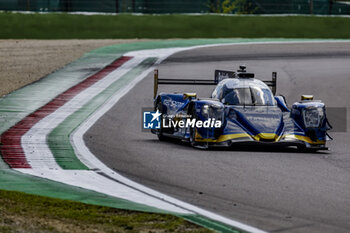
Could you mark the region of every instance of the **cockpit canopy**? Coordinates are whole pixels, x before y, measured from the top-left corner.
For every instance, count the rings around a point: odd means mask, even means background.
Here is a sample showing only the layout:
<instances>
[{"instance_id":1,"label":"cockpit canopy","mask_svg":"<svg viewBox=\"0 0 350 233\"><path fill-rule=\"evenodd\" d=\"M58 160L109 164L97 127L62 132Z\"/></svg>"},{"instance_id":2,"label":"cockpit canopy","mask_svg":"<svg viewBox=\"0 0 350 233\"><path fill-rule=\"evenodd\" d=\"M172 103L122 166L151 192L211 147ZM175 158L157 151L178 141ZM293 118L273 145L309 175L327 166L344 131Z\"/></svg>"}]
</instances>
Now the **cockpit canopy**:
<instances>
[{"instance_id":1,"label":"cockpit canopy","mask_svg":"<svg viewBox=\"0 0 350 233\"><path fill-rule=\"evenodd\" d=\"M239 105L262 106L271 106L275 105L275 101L273 95L271 91L267 85L261 81L256 79L244 79L235 78L231 79L226 79L220 82L215 89L212 94L212 98L219 99L223 104L232 105Z\"/></svg>"}]
</instances>

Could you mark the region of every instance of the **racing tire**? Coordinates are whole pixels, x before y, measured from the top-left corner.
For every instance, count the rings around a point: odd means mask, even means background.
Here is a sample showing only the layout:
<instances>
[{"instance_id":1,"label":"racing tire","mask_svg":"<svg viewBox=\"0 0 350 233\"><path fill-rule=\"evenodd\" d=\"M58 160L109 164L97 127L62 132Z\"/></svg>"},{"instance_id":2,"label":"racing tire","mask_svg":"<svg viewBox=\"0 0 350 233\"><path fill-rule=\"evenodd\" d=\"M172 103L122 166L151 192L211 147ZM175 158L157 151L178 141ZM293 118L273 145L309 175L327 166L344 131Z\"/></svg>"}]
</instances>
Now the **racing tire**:
<instances>
[{"instance_id":1,"label":"racing tire","mask_svg":"<svg viewBox=\"0 0 350 233\"><path fill-rule=\"evenodd\" d=\"M196 132L196 128L192 128L188 129L190 130L190 136L189 140L190 144L193 148L200 149L205 149L209 148L205 145L205 143L200 142L196 142L195 139ZM191 121L194 118L196 118L196 114L194 108L193 108L189 111L188 111L191 116Z\"/></svg>"},{"instance_id":2,"label":"racing tire","mask_svg":"<svg viewBox=\"0 0 350 233\"><path fill-rule=\"evenodd\" d=\"M196 146L195 137L195 129L191 127L190 130L190 136L189 141L191 146L194 147Z\"/></svg>"},{"instance_id":3,"label":"racing tire","mask_svg":"<svg viewBox=\"0 0 350 233\"><path fill-rule=\"evenodd\" d=\"M161 127L158 131L157 129L157 136L160 142L161 141L165 141L169 139L167 137L163 135L162 125L161 123ZM160 100L158 100L155 107L155 111L159 110L160 113L162 113L162 104ZM161 121L162 123L162 119L161 117Z\"/></svg>"},{"instance_id":4,"label":"racing tire","mask_svg":"<svg viewBox=\"0 0 350 233\"><path fill-rule=\"evenodd\" d=\"M189 132L190 130L190 136L189 141L191 146L194 147L196 146L195 137L196 129L191 127L190 126ZM188 112L191 116L191 120L197 117L196 116L193 106Z\"/></svg>"}]
</instances>

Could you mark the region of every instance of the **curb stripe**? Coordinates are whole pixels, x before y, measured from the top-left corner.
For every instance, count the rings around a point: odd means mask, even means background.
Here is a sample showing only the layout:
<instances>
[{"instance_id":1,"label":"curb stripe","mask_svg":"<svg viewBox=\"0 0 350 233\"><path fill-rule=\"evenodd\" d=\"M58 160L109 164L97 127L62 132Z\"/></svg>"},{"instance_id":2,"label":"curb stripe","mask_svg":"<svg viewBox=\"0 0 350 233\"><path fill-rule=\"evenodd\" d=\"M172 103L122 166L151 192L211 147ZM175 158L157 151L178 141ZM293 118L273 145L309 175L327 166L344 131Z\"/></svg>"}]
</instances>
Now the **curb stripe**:
<instances>
[{"instance_id":1,"label":"curb stripe","mask_svg":"<svg viewBox=\"0 0 350 233\"><path fill-rule=\"evenodd\" d=\"M69 169L82 170L81 166L84 166L84 169L89 169L83 164L88 164L78 159L71 144L69 140L70 135L75 129L101 106L112 96L116 93L126 85L132 80L138 76L145 70L149 69L157 60L157 58L147 58L140 63L117 80L113 83L106 89L101 92L97 95L90 101L77 111L70 115L47 135L47 142L52 154L55 158L57 163L64 169Z\"/></svg>"},{"instance_id":2,"label":"curb stripe","mask_svg":"<svg viewBox=\"0 0 350 233\"><path fill-rule=\"evenodd\" d=\"M102 79L82 91L54 112L44 118L32 127L26 134L22 136L21 141L23 150L26 156L26 159L33 169L41 169L45 168L50 169L60 170L65 167L59 165L57 161L62 161L66 158L58 157L54 157L48 145L48 140L47 136L63 121L68 117L75 112L79 112L84 111L84 105L95 98L99 93L112 85L117 80L121 79L123 75L127 73L141 62L142 62L143 58L133 58L125 63L117 69L107 75ZM84 166L85 170L87 169L80 161L79 163ZM74 166L73 169L78 168Z\"/></svg>"},{"instance_id":3,"label":"curb stripe","mask_svg":"<svg viewBox=\"0 0 350 233\"><path fill-rule=\"evenodd\" d=\"M69 89L56 97L51 101L45 105L23 119L15 125L1 135L1 143L0 148L1 154L5 162L12 168L32 168L26 159L25 154L21 145L21 137L33 127L37 123L42 119L52 113L71 99L83 90L89 87L95 83L100 80L132 58L127 56L122 56L100 71L74 86Z\"/></svg>"}]
</instances>

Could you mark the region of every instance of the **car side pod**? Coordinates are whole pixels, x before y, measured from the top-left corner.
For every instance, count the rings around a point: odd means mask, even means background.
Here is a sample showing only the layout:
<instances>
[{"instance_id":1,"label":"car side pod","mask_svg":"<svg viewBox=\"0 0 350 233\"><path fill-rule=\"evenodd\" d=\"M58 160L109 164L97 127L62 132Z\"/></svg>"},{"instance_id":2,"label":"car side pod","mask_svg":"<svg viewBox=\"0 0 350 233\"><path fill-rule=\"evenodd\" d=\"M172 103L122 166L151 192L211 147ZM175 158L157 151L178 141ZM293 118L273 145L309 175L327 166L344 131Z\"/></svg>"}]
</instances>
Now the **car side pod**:
<instances>
[{"instance_id":1,"label":"car side pod","mask_svg":"<svg viewBox=\"0 0 350 233\"><path fill-rule=\"evenodd\" d=\"M326 149L325 145L327 138L327 130L330 129L326 115L326 110L325 105L322 101L318 100L314 100L312 95L301 95L301 101L293 104L291 111L291 117L302 130L305 134L303 135L306 147L310 148L321 149Z\"/></svg>"}]
</instances>

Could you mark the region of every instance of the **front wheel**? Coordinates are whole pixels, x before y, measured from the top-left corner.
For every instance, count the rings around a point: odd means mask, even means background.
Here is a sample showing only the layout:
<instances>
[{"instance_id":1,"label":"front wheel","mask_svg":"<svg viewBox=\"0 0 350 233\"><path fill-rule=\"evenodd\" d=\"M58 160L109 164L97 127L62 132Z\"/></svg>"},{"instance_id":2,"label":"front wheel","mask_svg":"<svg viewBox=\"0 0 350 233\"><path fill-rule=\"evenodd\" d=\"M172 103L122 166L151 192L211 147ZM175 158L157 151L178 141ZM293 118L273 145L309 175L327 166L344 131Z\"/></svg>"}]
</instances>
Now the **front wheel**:
<instances>
[{"instance_id":1,"label":"front wheel","mask_svg":"<svg viewBox=\"0 0 350 233\"><path fill-rule=\"evenodd\" d=\"M195 147L196 145L195 137L196 135L196 129L191 127L189 129L190 133L190 137L189 140L192 147ZM191 114L191 118L189 119L193 120L191 119L196 119L196 115L195 111L193 107L191 107L191 108L188 112L190 116Z\"/></svg>"},{"instance_id":2,"label":"front wheel","mask_svg":"<svg viewBox=\"0 0 350 233\"><path fill-rule=\"evenodd\" d=\"M163 135L162 123L160 126L160 130L159 128L156 132L157 136L160 141L166 141L167 139L167 137ZM156 105L155 107L155 111L160 111L158 112L162 113L162 104L160 100L159 100ZM162 121L162 115L161 117L161 123Z\"/></svg>"},{"instance_id":3,"label":"front wheel","mask_svg":"<svg viewBox=\"0 0 350 233\"><path fill-rule=\"evenodd\" d=\"M190 134L189 141L191 146L198 149L207 149L208 147L208 145L202 142L196 142L195 137L196 139L196 128L194 127L195 128L190 127L189 132L190 130ZM194 109L192 108L190 112L189 110L189 114L191 115L191 120L194 119L196 119L196 114Z\"/></svg>"},{"instance_id":4,"label":"front wheel","mask_svg":"<svg viewBox=\"0 0 350 233\"><path fill-rule=\"evenodd\" d=\"M196 132L195 128L190 127L190 136L189 140L192 147L195 147L196 146L195 137Z\"/></svg>"}]
</instances>

